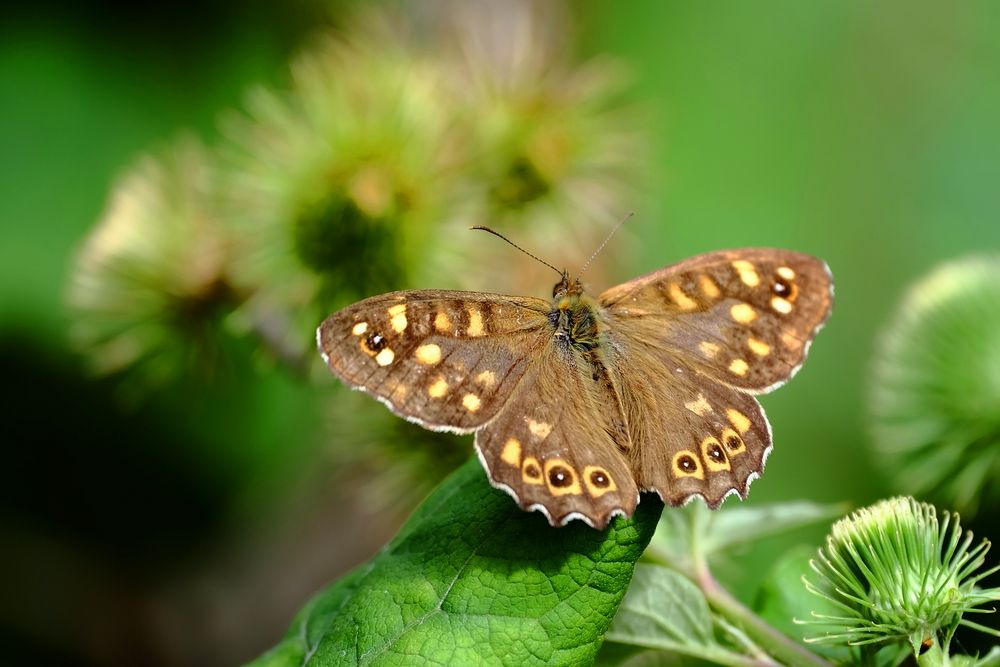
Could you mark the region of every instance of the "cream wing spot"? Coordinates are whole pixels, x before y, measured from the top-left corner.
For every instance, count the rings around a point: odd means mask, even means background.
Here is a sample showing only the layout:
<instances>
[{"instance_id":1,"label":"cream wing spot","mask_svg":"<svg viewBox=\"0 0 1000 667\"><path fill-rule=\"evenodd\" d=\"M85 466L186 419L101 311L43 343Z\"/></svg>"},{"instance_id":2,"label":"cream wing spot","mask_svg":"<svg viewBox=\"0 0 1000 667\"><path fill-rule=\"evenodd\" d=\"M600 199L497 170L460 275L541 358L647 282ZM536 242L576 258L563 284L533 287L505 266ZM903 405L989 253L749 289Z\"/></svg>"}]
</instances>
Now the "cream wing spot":
<instances>
[{"instance_id":1,"label":"cream wing spot","mask_svg":"<svg viewBox=\"0 0 1000 667\"><path fill-rule=\"evenodd\" d=\"M781 340L783 345L791 350L799 350L804 344L795 331L790 329L782 333Z\"/></svg>"},{"instance_id":2,"label":"cream wing spot","mask_svg":"<svg viewBox=\"0 0 1000 667\"><path fill-rule=\"evenodd\" d=\"M750 350L756 355L760 357L767 356L771 351L770 345L756 338L751 337L747 339L747 344Z\"/></svg>"},{"instance_id":3,"label":"cream wing spot","mask_svg":"<svg viewBox=\"0 0 1000 667\"><path fill-rule=\"evenodd\" d=\"M751 420L747 416L735 409L730 408L726 410L727 418L734 427L741 435L746 433L752 424Z\"/></svg>"},{"instance_id":4,"label":"cream wing spot","mask_svg":"<svg viewBox=\"0 0 1000 667\"><path fill-rule=\"evenodd\" d=\"M705 357L711 359L715 357L720 350L720 345L706 341L699 342L699 349Z\"/></svg>"},{"instance_id":5,"label":"cream wing spot","mask_svg":"<svg viewBox=\"0 0 1000 667\"><path fill-rule=\"evenodd\" d=\"M794 280L796 276L795 271L789 267L785 266L781 266L775 271L779 276L784 279L790 281Z\"/></svg>"},{"instance_id":6,"label":"cream wing spot","mask_svg":"<svg viewBox=\"0 0 1000 667\"><path fill-rule=\"evenodd\" d=\"M401 333L407 328L406 305L404 304L398 304L389 308L388 312L390 319L390 325L394 332Z\"/></svg>"},{"instance_id":7,"label":"cream wing spot","mask_svg":"<svg viewBox=\"0 0 1000 667\"><path fill-rule=\"evenodd\" d=\"M477 384L487 388L492 388L496 383L496 374L490 370L484 370L477 374L474 381Z\"/></svg>"},{"instance_id":8,"label":"cream wing spot","mask_svg":"<svg viewBox=\"0 0 1000 667\"><path fill-rule=\"evenodd\" d=\"M450 318L446 312L442 311L438 311L435 316L434 325L436 330L441 333L448 333L452 331L452 323Z\"/></svg>"},{"instance_id":9,"label":"cream wing spot","mask_svg":"<svg viewBox=\"0 0 1000 667\"><path fill-rule=\"evenodd\" d=\"M729 366L729 371L738 376L745 376L749 368L748 364L745 360L737 358L738 359L733 359Z\"/></svg>"},{"instance_id":10,"label":"cream wing spot","mask_svg":"<svg viewBox=\"0 0 1000 667\"><path fill-rule=\"evenodd\" d=\"M509 438L505 444L501 454L501 460L514 467L520 467L521 461L521 442L515 438Z\"/></svg>"},{"instance_id":11,"label":"cream wing spot","mask_svg":"<svg viewBox=\"0 0 1000 667\"><path fill-rule=\"evenodd\" d=\"M550 433L552 429L552 425L546 422L537 421L527 417L527 423L529 430L532 434L534 436L539 439L545 439Z\"/></svg>"},{"instance_id":12,"label":"cream wing spot","mask_svg":"<svg viewBox=\"0 0 1000 667\"><path fill-rule=\"evenodd\" d=\"M684 403L685 407L690 411L699 416L703 417L714 410L703 394L699 393L696 400L687 402Z\"/></svg>"},{"instance_id":13,"label":"cream wing spot","mask_svg":"<svg viewBox=\"0 0 1000 667\"><path fill-rule=\"evenodd\" d=\"M781 297L776 296L771 299L771 307L778 313L787 315L794 309L790 301Z\"/></svg>"},{"instance_id":14,"label":"cream wing spot","mask_svg":"<svg viewBox=\"0 0 1000 667\"><path fill-rule=\"evenodd\" d=\"M418 362L425 365L432 365L438 363L441 359L441 348L437 344L429 343L418 347L415 351L415 357Z\"/></svg>"},{"instance_id":15,"label":"cream wing spot","mask_svg":"<svg viewBox=\"0 0 1000 667\"><path fill-rule=\"evenodd\" d=\"M470 412L476 412L480 408L481 402L479 396L473 393L467 393L463 398L462 403L466 410Z\"/></svg>"},{"instance_id":16,"label":"cream wing spot","mask_svg":"<svg viewBox=\"0 0 1000 667\"><path fill-rule=\"evenodd\" d=\"M352 334L355 336L359 336L363 334L367 331L368 327L368 323L366 321L362 321L355 324L352 329Z\"/></svg>"},{"instance_id":17,"label":"cream wing spot","mask_svg":"<svg viewBox=\"0 0 1000 667\"><path fill-rule=\"evenodd\" d=\"M375 357L376 362L381 366L388 366L393 362L395 355L391 348L385 347Z\"/></svg>"},{"instance_id":18,"label":"cream wing spot","mask_svg":"<svg viewBox=\"0 0 1000 667\"><path fill-rule=\"evenodd\" d=\"M732 266L738 273L742 282L749 287L757 287L760 283L760 279L758 274L755 269L754 265L750 262L745 260L737 260L732 262Z\"/></svg>"},{"instance_id":19,"label":"cream wing spot","mask_svg":"<svg viewBox=\"0 0 1000 667\"><path fill-rule=\"evenodd\" d=\"M435 382L428 387L427 392L431 398L441 398L447 394L449 387L448 383L444 379L443 377L439 377Z\"/></svg>"},{"instance_id":20,"label":"cream wing spot","mask_svg":"<svg viewBox=\"0 0 1000 667\"><path fill-rule=\"evenodd\" d=\"M731 316L737 323L744 324L748 324L756 318L757 314L753 307L746 303L739 303L731 307L730 312Z\"/></svg>"},{"instance_id":21,"label":"cream wing spot","mask_svg":"<svg viewBox=\"0 0 1000 667\"><path fill-rule=\"evenodd\" d=\"M715 299L719 297L721 293L721 291L717 284L713 281L711 277L703 274L699 278L699 286L703 294L710 299Z\"/></svg>"},{"instance_id":22,"label":"cream wing spot","mask_svg":"<svg viewBox=\"0 0 1000 667\"><path fill-rule=\"evenodd\" d=\"M669 295L673 302L676 303L681 310L688 311L696 309L699 304L683 291L679 284L675 283L670 283L668 289Z\"/></svg>"},{"instance_id":23,"label":"cream wing spot","mask_svg":"<svg viewBox=\"0 0 1000 667\"><path fill-rule=\"evenodd\" d=\"M471 307L468 309L469 323L467 330L467 335L471 337L480 337L485 335L485 331L483 321L482 314L479 309Z\"/></svg>"}]
</instances>

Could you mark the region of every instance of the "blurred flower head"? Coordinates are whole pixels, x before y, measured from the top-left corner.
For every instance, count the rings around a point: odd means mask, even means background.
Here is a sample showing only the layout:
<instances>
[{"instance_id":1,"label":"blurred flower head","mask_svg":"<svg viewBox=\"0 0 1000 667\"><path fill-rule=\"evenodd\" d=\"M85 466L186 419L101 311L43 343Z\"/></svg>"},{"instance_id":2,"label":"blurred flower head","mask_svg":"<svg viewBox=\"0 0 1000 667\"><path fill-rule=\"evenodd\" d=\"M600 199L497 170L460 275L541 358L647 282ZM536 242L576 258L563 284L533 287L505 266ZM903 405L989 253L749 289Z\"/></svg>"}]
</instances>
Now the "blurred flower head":
<instances>
[{"instance_id":1,"label":"blurred flower head","mask_svg":"<svg viewBox=\"0 0 1000 667\"><path fill-rule=\"evenodd\" d=\"M1000 599L1000 589L980 589L976 584L998 568L976 573L984 563L989 544L986 540L971 548L973 537L970 532L962 533L957 514L944 513L940 521L934 507L907 497L896 497L859 510L835 524L824 548L810 564L819 579L805 581L806 589L830 602L840 612L836 614L814 614L808 624L827 627L825 634L809 637L807 641L861 646L883 644L908 644L916 655L934 644L946 652L955 629L962 625L997 634L992 630L965 619L964 615L988 610L976 609L982 604Z\"/></svg>"},{"instance_id":2,"label":"blurred flower head","mask_svg":"<svg viewBox=\"0 0 1000 667\"><path fill-rule=\"evenodd\" d=\"M517 0L505 3L444 1L430 5L429 12L438 17L432 50L440 64L466 147L466 167L453 192L451 226L455 231L477 224L491 225L560 267L579 268L617 221L634 208L648 158L638 110L621 98L630 78L622 66L608 58L574 61L570 17L563 4ZM472 265L490 276L489 288L520 292L546 291L551 278L539 265L511 272L511 264L526 265L508 249L486 240L450 232L441 239L438 267L458 256L473 257Z\"/></svg>"},{"instance_id":3,"label":"blurred flower head","mask_svg":"<svg viewBox=\"0 0 1000 667\"><path fill-rule=\"evenodd\" d=\"M147 380L158 382L185 371L205 368L213 352L215 336L221 320L240 300L228 274L232 251L230 239L219 225L214 166L203 147L192 139L186 139L160 157L143 157L117 184L99 224L88 237L77 256L68 298L75 312L70 335L97 372L107 374L136 369Z\"/></svg>"},{"instance_id":4,"label":"blurred flower head","mask_svg":"<svg viewBox=\"0 0 1000 667\"><path fill-rule=\"evenodd\" d=\"M411 271L424 254L440 195L441 180L453 162L445 133L450 119L442 107L436 73L424 63L399 49L392 40L372 38L349 41L329 37L293 62L291 85L286 93L259 88L250 98L248 116L228 119L227 172L230 229L241 238L241 254L236 265L236 280L259 302L288 316L301 340L311 340L315 326L332 309L361 297L406 286Z\"/></svg>"},{"instance_id":5,"label":"blurred flower head","mask_svg":"<svg viewBox=\"0 0 1000 667\"><path fill-rule=\"evenodd\" d=\"M993 482L1000 474L1000 255L967 258L943 265L913 287L883 335L876 351L870 405L872 437L879 459L900 491L928 495L964 512L974 512L982 505L995 508L1000 500L1000 488Z\"/></svg>"},{"instance_id":6,"label":"blurred flower head","mask_svg":"<svg viewBox=\"0 0 1000 667\"><path fill-rule=\"evenodd\" d=\"M404 287L463 284L496 291L547 292L553 277L501 244L467 232L472 224L491 224L555 263L580 266L632 204L635 178L642 173L642 141L635 127L635 115L616 99L624 81L620 70L602 61L573 66L568 51L567 23L557 4L518 1L504 4L447 2L419 5L394 16L373 9L354 18L347 35L329 35L293 62L288 91L258 89L249 100L247 115L228 119L226 155L228 218L242 245L233 273L241 290L253 295L248 307L256 321L285 321L296 346L308 355L314 326L331 310L362 297Z\"/></svg>"}]
</instances>

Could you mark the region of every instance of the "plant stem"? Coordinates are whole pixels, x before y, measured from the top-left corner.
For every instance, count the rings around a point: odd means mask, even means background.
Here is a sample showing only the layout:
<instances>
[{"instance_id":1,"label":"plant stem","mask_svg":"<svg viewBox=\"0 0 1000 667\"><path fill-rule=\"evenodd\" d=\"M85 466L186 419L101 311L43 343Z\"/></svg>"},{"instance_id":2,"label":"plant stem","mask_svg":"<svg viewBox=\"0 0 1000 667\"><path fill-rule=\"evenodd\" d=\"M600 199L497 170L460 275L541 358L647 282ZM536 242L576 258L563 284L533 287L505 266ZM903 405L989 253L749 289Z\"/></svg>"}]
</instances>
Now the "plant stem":
<instances>
[{"instance_id":1,"label":"plant stem","mask_svg":"<svg viewBox=\"0 0 1000 667\"><path fill-rule=\"evenodd\" d=\"M711 574L704 560L699 560L695 567L696 573L695 579L711 606L731 622L740 627L756 642L781 663L793 667L832 667L829 663L798 644L778 631L756 615L720 585Z\"/></svg>"}]
</instances>

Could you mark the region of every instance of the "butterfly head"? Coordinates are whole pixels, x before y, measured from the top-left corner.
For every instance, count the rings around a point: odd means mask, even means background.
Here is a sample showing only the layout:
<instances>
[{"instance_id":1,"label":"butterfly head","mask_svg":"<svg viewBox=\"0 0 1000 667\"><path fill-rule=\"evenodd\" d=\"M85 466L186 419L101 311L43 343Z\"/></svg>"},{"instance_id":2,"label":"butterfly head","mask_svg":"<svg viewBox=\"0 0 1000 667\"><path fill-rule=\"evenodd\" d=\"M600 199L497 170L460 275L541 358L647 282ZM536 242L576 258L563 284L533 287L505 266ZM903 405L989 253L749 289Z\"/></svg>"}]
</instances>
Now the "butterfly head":
<instances>
[{"instance_id":1,"label":"butterfly head","mask_svg":"<svg viewBox=\"0 0 1000 667\"><path fill-rule=\"evenodd\" d=\"M580 279L570 279L567 272L563 270L561 279L553 288L553 299L556 303L560 303L566 300L573 300L573 297L579 297L584 291Z\"/></svg>"}]
</instances>

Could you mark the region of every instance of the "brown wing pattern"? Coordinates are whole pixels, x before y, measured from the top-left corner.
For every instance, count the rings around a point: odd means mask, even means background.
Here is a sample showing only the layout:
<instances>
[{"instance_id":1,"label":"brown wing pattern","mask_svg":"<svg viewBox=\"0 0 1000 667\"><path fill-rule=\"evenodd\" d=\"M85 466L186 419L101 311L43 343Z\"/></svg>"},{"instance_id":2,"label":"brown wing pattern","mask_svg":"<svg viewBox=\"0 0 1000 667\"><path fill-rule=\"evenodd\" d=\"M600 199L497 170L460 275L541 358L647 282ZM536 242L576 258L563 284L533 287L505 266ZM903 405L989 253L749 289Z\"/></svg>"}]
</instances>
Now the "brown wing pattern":
<instances>
[{"instance_id":1,"label":"brown wing pattern","mask_svg":"<svg viewBox=\"0 0 1000 667\"><path fill-rule=\"evenodd\" d=\"M760 405L751 394L769 391L791 377L803 362L811 341L830 313L833 283L825 263L809 256L784 250L748 249L712 253L687 260L606 291L600 298L616 358L615 363L635 448L630 460L640 488L657 491L668 504L682 504L695 495L702 495L710 507L717 507L730 492L744 497L752 480L760 474L772 446L770 427Z\"/></svg>"},{"instance_id":2,"label":"brown wing pattern","mask_svg":"<svg viewBox=\"0 0 1000 667\"><path fill-rule=\"evenodd\" d=\"M717 508L727 495L734 492L744 499L750 484L761 472L772 445L770 426L757 400L751 395L718 382L708 381L690 369L673 363L663 351L619 332L615 339L623 353L619 362L623 398L630 420L631 437L634 444L630 462L640 489L656 491L667 504L682 505L695 495L701 495L710 507Z\"/></svg>"},{"instance_id":3,"label":"brown wing pattern","mask_svg":"<svg viewBox=\"0 0 1000 667\"><path fill-rule=\"evenodd\" d=\"M617 514L632 516L640 490L654 490L669 504L678 505L699 494L714 509L733 491L744 498L751 482L762 470L772 443L769 424L753 394L768 391L790 378L804 361L811 341L830 313L833 283L827 265L814 257L783 250L747 249L704 254L605 291L597 304L464 292L432 291L396 292L364 300L327 318L317 332L319 347L332 371L351 386L375 396L397 414L429 428L465 432L478 430L475 447L493 485L508 491L524 509L541 509L554 526L579 518L601 529Z\"/></svg>"},{"instance_id":4,"label":"brown wing pattern","mask_svg":"<svg viewBox=\"0 0 1000 667\"><path fill-rule=\"evenodd\" d=\"M630 448L625 419L609 385L577 351L560 347L553 339L524 375L512 398L494 420L476 434L476 448L493 484L511 494L525 510L541 509L553 525L562 525L574 518L581 518L594 527L603 528L616 513L631 516L638 501L638 489L624 452Z\"/></svg>"},{"instance_id":5,"label":"brown wing pattern","mask_svg":"<svg viewBox=\"0 0 1000 667\"><path fill-rule=\"evenodd\" d=\"M497 414L528 367L536 349L552 336L546 317L550 304L538 299L469 292L429 291L395 292L367 299L334 313L321 324L317 332L318 346L332 371L351 386L379 399L398 415L432 429L466 432L479 428Z\"/></svg>"},{"instance_id":6,"label":"brown wing pattern","mask_svg":"<svg viewBox=\"0 0 1000 667\"><path fill-rule=\"evenodd\" d=\"M719 381L753 393L767 392L790 378L803 363L811 341L828 316L832 305L832 279L825 263L810 256L785 250L747 249L712 253L690 259L605 291L600 298L614 331L625 331L642 340L661 346L675 361L698 370Z\"/></svg>"}]
</instances>

